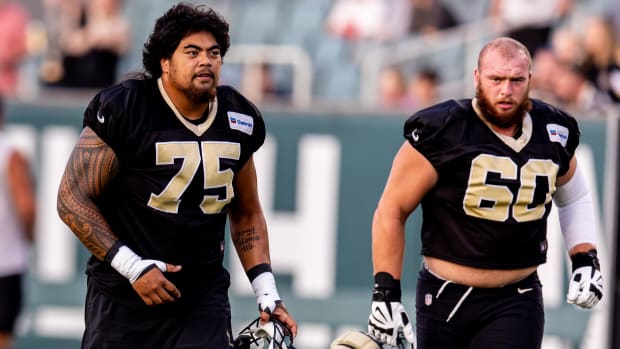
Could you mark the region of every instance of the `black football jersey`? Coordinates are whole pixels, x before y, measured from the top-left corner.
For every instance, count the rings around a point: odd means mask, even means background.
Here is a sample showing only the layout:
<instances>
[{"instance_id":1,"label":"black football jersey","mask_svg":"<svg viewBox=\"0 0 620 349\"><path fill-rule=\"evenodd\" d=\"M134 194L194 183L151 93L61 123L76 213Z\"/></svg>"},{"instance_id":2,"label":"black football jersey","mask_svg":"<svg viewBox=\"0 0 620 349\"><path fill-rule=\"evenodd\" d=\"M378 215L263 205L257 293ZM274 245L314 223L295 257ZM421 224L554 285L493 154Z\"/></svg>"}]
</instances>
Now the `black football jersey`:
<instances>
[{"instance_id":1,"label":"black football jersey","mask_svg":"<svg viewBox=\"0 0 620 349\"><path fill-rule=\"evenodd\" d=\"M421 203L423 214L422 233L422 254L473 267L496 269L513 269L537 265L545 262L547 250L546 229L557 177L565 174L579 141L580 131L574 118L542 101L532 100L533 107L524 120L520 137L514 138L496 134L476 113L472 99L456 101L451 100L420 111L410 117L405 123L404 134L409 143L428 159L438 173L438 182L427 194Z\"/></svg>"},{"instance_id":2,"label":"black football jersey","mask_svg":"<svg viewBox=\"0 0 620 349\"><path fill-rule=\"evenodd\" d=\"M224 252L225 228L229 204L234 197L233 178L265 140L265 126L260 113L255 106L232 87L223 86L217 87L217 97L200 123L196 124L184 119L167 96L159 80L128 80L102 91L94 97L84 114L84 126L88 126L113 149L120 162L120 172L105 190L97 204L113 231L120 240L143 258L156 259L183 266L182 274L193 270L205 276L210 268L221 267ZM104 262L91 258L87 272L111 288L115 284L128 284L126 280ZM183 293L183 281L176 280L179 287Z\"/></svg>"}]
</instances>

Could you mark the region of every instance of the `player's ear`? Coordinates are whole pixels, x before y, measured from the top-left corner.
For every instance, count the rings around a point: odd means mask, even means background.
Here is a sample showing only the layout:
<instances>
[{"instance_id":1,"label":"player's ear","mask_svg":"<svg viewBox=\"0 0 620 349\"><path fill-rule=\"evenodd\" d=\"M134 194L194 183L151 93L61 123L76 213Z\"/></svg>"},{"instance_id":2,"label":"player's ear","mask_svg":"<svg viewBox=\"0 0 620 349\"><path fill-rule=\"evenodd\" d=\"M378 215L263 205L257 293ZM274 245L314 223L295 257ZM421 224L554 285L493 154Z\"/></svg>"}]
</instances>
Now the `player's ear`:
<instances>
[{"instance_id":1,"label":"player's ear","mask_svg":"<svg viewBox=\"0 0 620 349\"><path fill-rule=\"evenodd\" d=\"M162 74L165 73L167 74L169 72L170 60L171 59L165 58L161 58L160 62L162 73Z\"/></svg>"}]
</instances>

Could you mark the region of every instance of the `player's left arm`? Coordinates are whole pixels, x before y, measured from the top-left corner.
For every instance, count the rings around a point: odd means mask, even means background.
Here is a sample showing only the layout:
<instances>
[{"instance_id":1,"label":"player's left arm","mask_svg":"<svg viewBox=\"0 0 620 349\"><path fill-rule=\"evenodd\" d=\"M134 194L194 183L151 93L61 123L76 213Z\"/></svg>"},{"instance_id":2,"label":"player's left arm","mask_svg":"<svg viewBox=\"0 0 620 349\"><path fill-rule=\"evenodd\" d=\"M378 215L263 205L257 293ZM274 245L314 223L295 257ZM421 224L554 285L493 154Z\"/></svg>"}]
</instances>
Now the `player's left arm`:
<instances>
[{"instance_id":1,"label":"player's left arm","mask_svg":"<svg viewBox=\"0 0 620 349\"><path fill-rule=\"evenodd\" d=\"M584 308L590 308L597 304L602 297L603 287L602 275L596 249L596 239L594 207L591 195L584 175L578 167L576 159L573 155L567 173L557 179L557 190L553 198L558 210L560 224L566 248L572 261L572 275L569 282L569 288L566 301Z\"/></svg>"},{"instance_id":2,"label":"player's left arm","mask_svg":"<svg viewBox=\"0 0 620 349\"><path fill-rule=\"evenodd\" d=\"M242 169L235 174L233 183L235 195L229 211L230 229L232 240L242 265L252 284L256 297L262 321L267 321L272 315L282 322L296 335L296 322L289 314L279 296L271 268L268 235L265 218L260 203L258 195L256 170L251 156Z\"/></svg>"}]
</instances>

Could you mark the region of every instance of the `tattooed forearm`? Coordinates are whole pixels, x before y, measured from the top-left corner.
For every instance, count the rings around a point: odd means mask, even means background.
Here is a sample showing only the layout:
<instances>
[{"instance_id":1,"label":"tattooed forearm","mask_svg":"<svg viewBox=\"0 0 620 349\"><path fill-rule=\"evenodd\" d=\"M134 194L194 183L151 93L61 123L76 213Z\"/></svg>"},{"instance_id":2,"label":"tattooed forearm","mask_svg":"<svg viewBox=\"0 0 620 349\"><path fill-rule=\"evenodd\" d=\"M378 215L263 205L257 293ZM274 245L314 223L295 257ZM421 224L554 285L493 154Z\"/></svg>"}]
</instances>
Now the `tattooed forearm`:
<instances>
[{"instance_id":1,"label":"tattooed forearm","mask_svg":"<svg viewBox=\"0 0 620 349\"><path fill-rule=\"evenodd\" d=\"M250 251L250 250L254 249L255 245L261 240L261 236L253 226L251 228L243 230L238 231L233 234L233 241L236 248L239 253L244 252Z\"/></svg>"},{"instance_id":2,"label":"tattooed forearm","mask_svg":"<svg viewBox=\"0 0 620 349\"><path fill-rule=\"evenodd\" d=\"M68 161L59 189L57 207L59 216L69 227L83 244L99 259L103 259L106 253L117 239L111 230L94 201L113 177L118 173L118 159L110 147L104 142L89 128L85 128Z\"/></svg>"}]
</instances>

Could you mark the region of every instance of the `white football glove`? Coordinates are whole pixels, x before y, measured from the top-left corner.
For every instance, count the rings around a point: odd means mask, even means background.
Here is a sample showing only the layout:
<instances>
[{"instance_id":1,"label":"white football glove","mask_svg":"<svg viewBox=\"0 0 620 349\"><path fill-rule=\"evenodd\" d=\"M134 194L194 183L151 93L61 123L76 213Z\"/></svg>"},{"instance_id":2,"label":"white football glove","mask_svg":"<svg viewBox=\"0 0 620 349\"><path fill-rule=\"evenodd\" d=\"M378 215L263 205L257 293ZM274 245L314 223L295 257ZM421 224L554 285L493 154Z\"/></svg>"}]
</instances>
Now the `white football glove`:
<instances>
[{"instance_id":1,"label":"white football glove","mask_svg":"<svg viewBox=\"0 0 620 349\"><path fill-rule=\"evenodd\" d=\"M414 330L404 307L400 302L373 301L371 305L371 310L368 322L368 333L379 342L393 346L397 346L398 335L401 331L407 341L411 343L415 349L416 341Z\"/></svg>"},{"instance_id":2,"label":"white football glove","mask_svg":"<svg viewBox=\"0 0 620 349\"><path fill-rule=\"evenodd\" d=\"M567 296L567 302L578 306L585 309L589 309L596 305L601 300L603 293L603 281L598 260L595 249L587 253L578 253L571 257L573 273L569 281L569 286Z\"/></svg>"}]
</instances>

